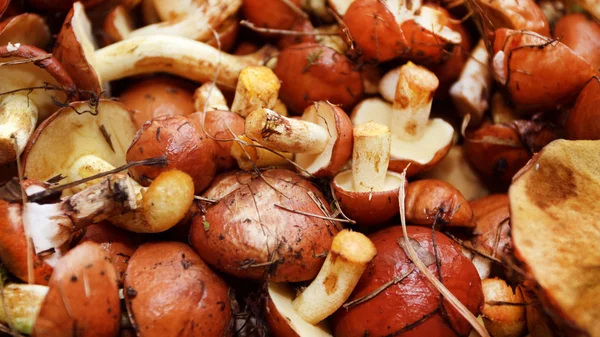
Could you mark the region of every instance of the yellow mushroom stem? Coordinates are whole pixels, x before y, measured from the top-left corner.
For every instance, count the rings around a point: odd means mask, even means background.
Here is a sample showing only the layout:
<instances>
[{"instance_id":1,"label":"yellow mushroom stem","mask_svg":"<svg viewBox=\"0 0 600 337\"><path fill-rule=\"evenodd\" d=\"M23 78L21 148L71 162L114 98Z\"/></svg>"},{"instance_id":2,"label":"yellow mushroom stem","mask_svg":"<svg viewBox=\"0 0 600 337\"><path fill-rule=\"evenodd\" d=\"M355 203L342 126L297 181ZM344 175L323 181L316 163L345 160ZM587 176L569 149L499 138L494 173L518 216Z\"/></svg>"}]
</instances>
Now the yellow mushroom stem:
<instances>
[{"instance_id":1,"label":"yellow mushroom stem","mask_svg":"<svg viewBox=\"0 0 600 337\"><path fill-rule=\"evenodd\" d=\"M313 281L292 303L295 310L305 321L311 324L317 324L338 310L351 294L368 264L376 256L376 249L373 243L363 234L344 229L334 237L330 251L318 275Z\"/></svg>"},{"instance_id":2,"label":"yellow mushroom stem","mask_svg":"<svg viewBox=\"0 0 600 337\"><path fill-rule=\"evenodd\" d=\"M384 189L387 170L390 158L391 146L391 134L390 130L387 126L370 121L366 123L355 126L353 134L354 140L352 162L352 174L354 191L363 192L381 191Z\"/></svg>"},{"instance_id":3,"label":"yellow mushroom stem","mask_svg":"<svg viewBox=\"0 0 600 337\"><path fill-rule=\"evenodd\" d=\"M245 118L253 111L260 108L273 109L277 103L277 99L279 94L279 90L281 85L278 78L270 68L263 66L251 66L242 70L238 78L234 100L231 107L231 111L236 113Z\"/></svg>"},{"instance_id":4,"label":"yellow mushroom stem","mask_svg":"<svg viewBox=\"0 0 600 337\"><path fill-rule=\"evenodd\" d=\"M293 154L287 153L274 152L259 146L251 146L254 145L260 145L249 138L245 135L241 135L237 137L239 141L233 141L231 149L231 156L236 159L239 167L244 170L252 170L254 167L261 168L276 166L283 166L289 164L289 160L293 160ZM246 145L240 142L241 140L249 145Z\"/></svg>"}]
</instances>

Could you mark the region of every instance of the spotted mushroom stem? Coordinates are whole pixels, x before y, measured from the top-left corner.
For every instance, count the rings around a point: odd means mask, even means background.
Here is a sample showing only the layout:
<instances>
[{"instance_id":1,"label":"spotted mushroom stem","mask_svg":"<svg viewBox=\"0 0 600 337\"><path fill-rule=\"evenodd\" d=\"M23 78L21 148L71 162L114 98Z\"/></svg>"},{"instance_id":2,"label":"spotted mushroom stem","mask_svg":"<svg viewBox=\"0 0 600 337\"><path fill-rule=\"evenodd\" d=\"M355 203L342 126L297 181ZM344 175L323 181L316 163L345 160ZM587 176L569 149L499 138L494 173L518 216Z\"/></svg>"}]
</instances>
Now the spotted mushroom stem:
<instances>
[{"instance_id":1,"label":"spotted mushroom stem","mask_svg":"<svg viewBox=\"0 0 600 337\"><path fill-rule=\"evenodd\" d=\"M2 116L0 120L0 164L11 162L15 160L17 156L21 155L30 137L35 129L38 118L38 110L35 104L34 105L26 94L20 94L16 94L4 96L4 99L0 100L0 116Z\"/></svg>"},{"instance_id":2,"label":"spotted mushroom stem","mask_svg":"<svg viewBox=\"0 0 600 337\"><path fill-rule=\"evenodd\" d=\"M260 168L285 165L289 162L285 159L293 160L293 154L281 152L275 153L259 146L251 146L254 145L260 145L245 135L241 135L236 138L248 144L248 146L238 141L233 141L231 149L231 156L236 159L239 167L244 170L251 170L255 167Z\"/></svg>"},{"instance_id":3,"label":"spotted mushroom stem","mask_svg":"<svg viewBox=\"0 0 600 337\"><path fill-rule=\"evenodd\" d=\"M242 70L238 78L234 100L231 107L231 111L236 113L245 118L253 111L260 108L273 109L277 103L279 92L281 85L278 78L270 68L263 66L251 66Z\"/></svg>"},{"instance_id":4,"label":"spotted mushroom stem","mask_svg":"<svg viewBox=\"0 0 600 337\"><path fill-rule=\"evenodd\" d=\"M351 294L368 264L376 256L376 249L373 243L363 234L345 229L334 237L330 251L318 275L312 282L292 303L294 308L300 317L310 324L316 324L332 314L341 307Z\"/></svg>"},{"instance_id":5,"label":"spotted mushroom stem","mask_svg":"<svg viewBox=\"0 0 600 337\"><path fill-rule=\"evenodd\" d=\"M270 109L261 108L255 110L247 116L245 124L245 133L252 139L274 150L291 153L295 153L318 154L323 152L330 136L326 129L316 124L302 120L285 117Z\"/></svg>"},{"instance_id":6,"label":"spotted mushroom stem","mask_svg":"<svg viewBox=\"0 0 600 337\"><path fill-rule=\"evenodd\" d=\"M22 334L31 334L37 317L49 288L46 286L30 284L9 284L3 288L0 294L0 298L2 305L0 305L0 323L7 325L16 331Z\"/></svg>"},{"instance_id":7,"label":"spotted mushroom stem","mask_svg":"<svg viewBox=\"0 0 600 337\"><path fill-rule=\"evenodd\" d=\"M434 94L439 85L439 81L433 73L424 67L416 65L411 62L409 62L400 68L393 105L393 109L390 127L393 134L404 140L417 140L421 138L428 122Z\"/></svg>"},{"instance_id":8,"label":"spotted mushroom stem","mask_svg":"<svg viewBox=\"0 0 600 337\"><path fill-rule=\"evenodd\" d=\"M391 131L387 126L371 121L366 123L355 126L353 134L354 138L354 143L352 161L352 170L353 186L355 191L360 192L382 191L384 188L388 165L390 160L391 144Z\"/></svg>"}]
</instances>

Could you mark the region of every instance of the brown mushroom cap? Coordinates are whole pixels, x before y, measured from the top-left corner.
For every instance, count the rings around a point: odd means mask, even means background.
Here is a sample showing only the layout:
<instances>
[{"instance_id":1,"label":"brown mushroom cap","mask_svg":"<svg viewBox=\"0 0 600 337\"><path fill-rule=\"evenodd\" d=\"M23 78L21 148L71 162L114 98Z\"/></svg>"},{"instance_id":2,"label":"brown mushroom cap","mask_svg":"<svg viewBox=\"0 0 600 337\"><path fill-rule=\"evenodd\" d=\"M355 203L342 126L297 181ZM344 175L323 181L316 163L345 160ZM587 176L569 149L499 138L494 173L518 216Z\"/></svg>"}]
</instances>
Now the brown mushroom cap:
<instances>
[{"instance_id":1,"label":"brown mushroom cap","mask_svg":"<svg viewBox=\"0 0 600 337\"><path fill-rule=\"evenodd\" d=\"M0 45L7 45L9 42L14 43L21 43L21 45L27 45L37 47L43 49L47 46L50 41L50 31L43 18L38 15L30 13L25 13L7 19L1 22L0 23ZM2 11L0 7L0 16Z\"/></svg>"},{"instance_id":2,"label":"brown mushroom cap","mask_svg":"<svg viewBox=\"0 0 600 337\"><path fill-rule=\"evenodd\" d=\"M512 242L510 236L510 223L509 200L507 194L495 194L475 200L470 203L474 216L474 221L477 225L475 232L475 236L471 241L475 249L489 255L503 260L503 256L512 250Z\"/></svg>"},{"instance_id":3,"label":"brown mushroom cap","mask_svg":"<svg viewBox=\"0 0 600 337\"><path fill-rule=\"evenodd\" d=\"M281 0L245 0L243 3L242 10L245 17L256 26L277 29L289 29L294 22L299 17L299 13L295 11L287 4ZM299 9L302 3L302 0L291 0L290 2Z\"/></svg>"},{"instance_id":4,"label":"brown mushroom cap","mask_svg":"<svg viewBox=\"0 0 600 337\"><path fill-rule=\"evenodd\" d=\"M32 245L30 253L33 258L33 280L29 280L28 273L28 260L27 241L22 220L22 204L12 204L0 199L0 233L0 259L9 271L18 278L26 282L44 285L48 284L53 269L50 265L46 264L42 258L35 253Z\"/></svg>"},{"instance_id":5,"label":"brown mushroom cap","mask_svg":"<svg viewBox=\"0 0 600 337\"><path fill-rule=\"evenodd\" d=\"M107 253L114 265L119 284L122 285L128 262L130 258L136 250L137 246L132 237L132 233L121 229L106 222L95 224L86 227L85 232L80 241L81 243L91 241L99 244Z\"/></svg>"},{"instance_id":6,"label":"brown mushroom cap","mask_svg":"<svg viewBox=\"0 0 600 337\"><path fill-rule=\"evenodd\" d=\"M207 111L205 118L203 112L194 113L188 116L188 120L201 134L203 129L210 137L215 139L220 149L217 154L218 171L226 171L237 167L237 162L231 155L231 147L234 141L227 141L244 133L245 125L245 120L238 114L228 111ZM202 125L204 122L204 128Z\"/></svg>"},{"instance_id":7,"label":"brown mushroom cap","mask_svg":"<svg viewBox=\"0 0 600 337\"><path fill-rule=\"evenodd\" d=\"M202 134L183 116L159 116L148 122L139 130L127 152L126 158L128 162L136 161L163 156L167 157L168 165L164 167L137 166L130 169L129 171L136 181L143 185L148 186L151 180L156 178L162 172L177 169L190 175L194 181L195 190L198 194L207 187L215 176L217 165L216 157L219 150L217 143L213 140Z\"/></svg>"},{"instance_id":8,"label":"brown mushroom cap","mask_svg":"<svg viewBox=\"0 0 600 337\"><path fill-rule=\"evenodd\" d=\"M116 167L126 164L125 153L135 134L135 127L132 120L132 113L121 104L111 100L100 100L97 106L90 106L89 101L75 102L66 107L59 110L38 127L28 143L23 155L24 176L45 181L60 174L64 177L68 176L69 170L73 163L82 156L89 155L95 155Z\"/></svg>"},{"instance_id":9,"label":"brown mushroom cap","mask_svg":"<svg viewBox=\"0 0 600 337\"><path fill-rule=\"evenodd\" d=\"M473 228L477 225L473 220L473 212L467 201L458 190L451 185L443 181L434 179L424 179L409 183L406 189L406 219L408 223L419 225L432 225L458 227L469 227Z\"/></svg>"},{"instance_id":10,"label":"brown mushroom cap","mask_svg":"<svg viewBox=\"0 0 600 337\"><path fill-rule=\"evenodd\" d=\"M169 116L178 115L187 116L195 111L193 100L193 89L191 85L181 80L169 77L155 77L136 82L128 87L120 96L120 102L134 111L133 118L137 129L142 127L144 123L158 116L165 115Z\"/></svg>"},{"instance_id":11,"label":"brown mushroom cap","mask_svg":"<svg viewBox=\"0 0 600 337\"><path fill-rule=\"evenodd\" d=\"M324 151L319 154L312 154L298 153L295 157L295 162L310 174L317 177L329 177L338 173L346 164L352 156L353 139L352 122L346 113L339 107L329 103L320 101L307 107L302 116L302 120L310 122L321 126L326 129L329 135L329 139Z\"/></svg>"},{"instance_id":12,"label":"brown mushroom cap","mask_svg":"<svg viewBox=\"0 0 600 337\"><path fill-rule=\"evenodd\" d=\"M351 169L338 174L332 179L331 184L337 200L345 215L356 222L360 225L373 226L385 223L398 215L399 211L398 189L403 180L400 174L393 172L388 172L386 176L385 186L387 187L385 191L362 192L355 191L353 187L352 174Z\"/></svg>"},{"instance_id":13,"label":"brown mushroom cap","mask_svg":"<svg viewBox=\"0 0 600 337\"><path fill-rule=\"evenodd\" d=\"M338 104L347 110L358 102L364 90L361 74L353 63L346 56L339 54L333 49L314 43L302 43L288 48L280 53L275 71L276 75L281 81L280 97L290 110L299 113L316 101L328 101L334 104Z\"/></svg>"},{"instance_id":14,"label":"brown mushroom cap","mask_svg":"<svg viewBox=\"0 0 600 337\"><path fill-rule=\"evenodd\" d=\"M491 21L492 27L504 27L516 30L525 30L534 32L544 36L550 36L550 26L544 13L534 0L503 0L499 1L491 0L476 0L476 2L487 16L487 20Z\"/></svg>"},{"instance_id":15,"label":"brown mushroom cap","mask_svg":"<svg viewBox=\"0 0 600 337\"><path fill-rule=\"evenodd\" d=\"M588 19L584 14L578 13L564 15L556 24L554 28L554 36L587 61L595 70L600 70L600 24L592 19Z\"/></svg>"},{"instance_id":16,"label":"brown mushroom cap","mask_svg":"<svg viewBox=\"0 0 600 337\"><path fill-rule=\"evenodd\" d=\"M369 335L370 336L452 336L467 335L471 328L465 319L444 300L422 273L414 270L400 282L392 285L374 297L364 302L348 308L340 308L333 317L332 324L334 335L348 337ZM417 241L419 245L432 254L436 254L443 284L473 313L477 315L483 304L483 294L478 274L472 263L462 254L459 245L441 233L436 231L432 234L431 229L417 226L407 226L408 236ZM378 253L364 273L349 300L355 300L371 293L387 282L415 268L396 240L403 238L401 226L394 226L380 231L368 237L374 243ZM435 275L439 275L435 262L427 267Z\"/></svg>"},{"instance_id":17,"label":"brown mushroom cap","mask_svg":"<svg viewBox=\"0 0 600 337\"><path fill-rule=\"evenodd\" d=\"M232 316L229 297L229 289L225 282L211 270L189 246L176 242L147 243L139 247L130 260L125 278L124 289L126 303L130 319L139 337L212 336L227 336Z\"/></svg>"},{"instance_id":18,"label":"brown mushroom cap","mask_svg":"<svg viewBox=\"0 0 600 337\"><path fill-rule=\"evenodd\" d=\"M317 203L328 210L328 205L320 191L307 180L290 171L281 169L274 169L262 172L262 177L253 173L237 172L221 175L203 195L219 201L213 205L208 205L205 215L197 215L193 220L190 235L190 242L203 259L216 268L230 274L244 278L258 279L267 278L275 282L295 282L309 280L315 277L324 261L323 253L329 250L332 241L338 229L333 223L310 215L325 215ZM298 214L294 211L302 212L309 215ZM280 205L290 210L284 209L275 205Z\"/></svg>"},{"instance_id":19,"label":"brown mushroom cap","mask_svg":"<svg viewBox=\"0 0 600 337\"><path fill-rule=\"evenodd\" d=\"M591 336L600 336L600 327L597 323L600 319L600 282L600 268L593 268L600 259L600 252L596 247L600 237L600 224L597 216L600 211L598 200L600 196L600 171L596 161L600 156L600 141L576 141L558 140L549 144L532 159L515 178L509 190L511 225L511 234L513 241L515 257L522 263L526 278L539 286L538 296L540 300L559 322L572 324Z\"/></svg>"},{"instance_id":20,"label":"brown mushroom cap","mask_svg":"<svg viewBox=\"0 0 600 337\"><path fill-rule=\"evenodd\" d=\"M49 281L49 291L42 305L33 330L33 336L52 336L113 337L118 333L121 314L116 273L113 266L106 252L97 243L87 242L75 247L60 259Z\"/></svg>"},{"instance_id":21,"label":"brown mushroom cap","mask_svg":"<svg viewBox=\"0 0 600 337\"><path fill-rule=\"evenodd\" d=\"M600 78L592 78L581 92L578 97L574 106L569 112L565 126L566 138L575 140L579 139L584 140L600 140Z\"/></svg>"}]
</instances>

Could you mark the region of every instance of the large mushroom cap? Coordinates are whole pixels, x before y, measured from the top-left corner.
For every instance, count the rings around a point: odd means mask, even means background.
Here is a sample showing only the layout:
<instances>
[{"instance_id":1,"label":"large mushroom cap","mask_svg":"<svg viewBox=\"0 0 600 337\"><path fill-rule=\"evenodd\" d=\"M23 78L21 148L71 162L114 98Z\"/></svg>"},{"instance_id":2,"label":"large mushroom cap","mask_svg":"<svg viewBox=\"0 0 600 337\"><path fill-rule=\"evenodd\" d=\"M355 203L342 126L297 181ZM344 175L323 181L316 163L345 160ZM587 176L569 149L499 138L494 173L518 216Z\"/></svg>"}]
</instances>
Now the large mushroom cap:
<instances>
[{"instance_id":1,"label":"large mushroom cap","mask_svg":"<svg viewBox=\"0 0 600 337\"><path fill-rule=\"evenodd\" d=\"M88 242L80 245L68 252L59 262L53 273L49 283L49 290L34 326L33 336L44 337L67 337L71 336L92 337L114 337L118 332L121 312L116 273L107 253L96 243Z\"/></svg>"},{"instance_id":2,"label":"large mushroom cap","mask_svg":"<svg viewBox=\"0 0 600 337\"><path fill-rule=\"evenodd\" d=\"M340 308L334 316L332 324L335 335L347 337L360 336L456 336L469 334L470 326L465 319L441 297L439 293L425 276L416 270L410 272L414 266L396 240L403 238L402 229L399 225L381 230L369 237L375 245L378 254L365 271L349 300L356 300L371 293L399 275L409 274L401 281L388 287L382 292L367 301L348 308ZM427 267L435 276L440 273L443 284L473 313L478 313L483 303L483 293L478 274L472 263L462 254L459 245L441 233L424 227L407 226L408 236L417 241L419 245L433 255L437 255L438 272L435 261Z\"/></svg>"},{"instance_id":3,"label":"large mushroom cap","mask_svg":"<svg viewBox=\"0 0 600 337\"><path fill-rule=\"evenodd\" d=\"M124 290L129 316L139 337L212 336L227 336L231 318L231 309L229 299L229 290L225 282L210 269L190 247L182 243L172 242L161 242L141 245L130 259L125 279Z\"/></svg>"},{"instance_id":4,"label":"large mushroom cap","mask_svg":"<svg viewBox=\"0 0 600 337\"><path fill-rule=\"evenodd\" d=\"M515 257L523 263L527 278L535 281L540 290L538 294L543 303L554 309L557 317L575 325L591 336L600 336L600 282L600 270L597 266L600 259L600 251L596 248L600 239L600 223L597 218L600 213L600 166L596 164L600 155L600 141L576 141L558 140L549 144L518 174L509 190L511 222Z\"/></svg>"},{"instance_id":5,"label":"large mushroom cap","mask_svg":"<svg viewBox=\"0 0 600 337\"><path fill-rule=\"evenodd\" d=\"M23 158L24 173L27 177L45 181L60 174L66 178L69 174L69 170L75 161L84 155L94 155L117 167L125 164L125 153L135 135L135 127L131 117L131 113L120 103L110 100L99 100L96 106L87 101L73 103L58 111L39 126L26 147Z\"/></svg>"},{"instance_id":6,"label":"large mushroom cap","mask_svg":"<svg viewBox=\"0 0 600 337\"><path fill-rule=\"evenodd\" d=\"M329 250L332 241L338 229L332 222L317 217L325 217L328 206L320 191L307 180L288 170L274 169L262 172L262 177L252 173L239 172L226 174L218 177L204 194L207 197L217 199L218 203L208 207L205 214L196 216L193 221L190 234L190 241L198 253L211 265L225 272L239 277L256 279L267 278L275 282L289 281L293 282L309 280L316 276L324 260L323 253Z\"/></svg>"}]
</instances>

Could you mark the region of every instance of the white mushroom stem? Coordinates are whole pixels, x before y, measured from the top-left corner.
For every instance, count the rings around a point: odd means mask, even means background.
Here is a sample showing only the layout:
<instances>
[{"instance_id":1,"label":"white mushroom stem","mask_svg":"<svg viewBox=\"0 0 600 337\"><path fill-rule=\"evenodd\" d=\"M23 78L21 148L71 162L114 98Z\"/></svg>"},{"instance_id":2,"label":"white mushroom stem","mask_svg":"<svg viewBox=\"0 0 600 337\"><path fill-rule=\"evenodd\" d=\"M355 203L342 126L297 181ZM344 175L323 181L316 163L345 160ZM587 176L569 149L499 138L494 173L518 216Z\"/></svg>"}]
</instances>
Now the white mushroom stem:
<instances>
[{"instance_id":1,"label":"white mushroom stem","mask_svg":"<svg viewBox=\"0 0 600 337\"><path fill-rule=\"evenodd\" d=\"M208 0L204 6L198 7L189 11L186 16L173 19L169 21L149 25L131 32L127 38L146 36L163 35L168 35L179 36L194 40L204 41L212 36L212 29L217 27L228 18L236 13L242 5L242 0ZM157 6L156 0L155 5L158 13L162 16L161 10L163 6ZM170 1L160 1L164 3L170 3ZM181 8L193 7L188 5ZM181 13L175 15L181 15Z\"/></svg>"},{"instance_id":2,"label":"white mushroom stem","mask_svg":"<svg viewBox=\"0 0 600 337\"><path fill-rule=\"evenodd\" d=\"M272 149L278 151L293 153L317 154L322 153L326 146L330 137L328 131L324 128L314 123L282 116L273 110L261 108L254 111L247 116L245 126L245 132L247 136Z\"/></svg>"},{"instance_id":3,"label":"white mushroom stem","mask_svg":"<svg viewBox=\"0 0 600 337\"><path fill-rule=\"evenodd\" d=\"M293 154L287 153L274 152L258 146L251 146L254 145L260 145L253 141L245 135L241 135L237 137L240 141L235 141L232 143L231 152L232 157L236 159L239 167L244 170L252 170L254 167L261 168L287 165L293 158ZM242 141L250 145L245 145L240 142Z\"/></svg>"},{"instance_id":4,"label":"white mushroom stem","mask_svg":"<svg viewBox=\"0 0 600 337\"><path fill-rule=\"evenodd\" d=\"M278 78L270 68L263 66L252 66L242 70L238 79L234 100L232 104L231 111L245 117L253 111L260 108L273 109L276 105L281 85Z\"/></svg>"},{"instance_id":5,"label":"white mushroom stem","mask_svg":"<svg viewBox=\"0 0 600 337\"><path fill-rule=\"evenodd\" d=\"M266 46L252 54L241 56L236 56L225 53L204 43L177 36L161 35L135 37L116 43L95 51L93 64L96 72L103 81L107 82L131 76L156 72L165 72L183 77L198 82L209 82L214 80L219 68L219 74L216 83L226 88L235 89L239 73L248 66L262 65L275 55L276 49L270 46Z\"/></svg>"},{"instance_id":6,"label":"white mushroom stem","mask_svg":"<svg viewBox=\"0 0 600 337\"><path fill-rule=\"evenodd\" d=\"M293 306L300 317L310 324L317 324L338 310L351 294L368 264L376 255L375 245L363 234L344 229L334 237L330 251L318 275L312 282L293 302Z\"/></svg>"},{"instance_id":7,"label":"white mushroom stem","mask_svg":"<svg viewBox=\"0 0 600 337\"><path fill-rule=\"evenodd\" d=\"M459 113L463 116L470 115L472 123L476 125L480 124L483 118L485 112L489 106L489 99L492 82L492 77L489 68L489 54L483 40L481 40L473 50L469 59L466 63L457 82L453 84L450 90L450 95Z\"/></svg>"},{"instance_id":8,"label":"white mushroom stem","mask_svg":"<svg viewBox=\"0 0 600 337\"><path fill-rule=\"evenodd\" d=\"M9 284L0 291L0 322L23 334L31 334L43 301L47 294L49 288L45 286L29 284Z\"/></svg>"},{"instance_id":9,"label":"white mushroom stem","mask_svg":"<svg viewBox=\"0 0 600 337\"><path fill-rule=\"evenodd\" d=\"M429 120L429 116L435 91L439 85L439 81L435 75L426 68L416 65L411 61L401 67L396 87L395 98L393 104L393 110L390 127L393 134L404 140L417 140L422 137Z\"/></svg>"},{"instance_id":10,"label":"white mushroom stem","mask_svg":"<svg viewBox=\"0 0 600 337\"><path fill-rule=\"evenodd\" d=\"M67 183L78 181L95 175L115 169L115 167L106 161L95 155L84 155L73 162L73 163L69 169L65 181ZM99 183L103 178L99 178L75 186L69 189L72 195ZM136 182L130 178L130 181L137 195L142 187Z\"/></svg>"},{"instance_id":11,"label":"white mushroom stem","mask_svg":"<svg viewBox=\"0 0 600 337\"><path fill-rule=\"evenodd\" d=\"M386 174L390 158L391 146L391 132L387 126L370 121L366 123L355 126L353 134L354 140L352 162L352 174L354 190L358 192L365 192L380 191L384 190Z\"/></svg>"},{"instance_id":12,"label":"white mushroom stem","mask_svg":"<svg viewBox=\"0 0 600 337\"><path fill-rule=\"evenodd\" d=\"M13 94L0 97L0 164L11 162L22 153L28 141L36 126L38 118L38 109L36 104L30 100L27 94Z\"/></svg>"},{"instance_id":13,"label":"white mushroom stem","mask_svg":"<svg viewBox=\"0 0 600 337\"><path fill-rule=\"evenodd\" d=\"M194 104L196 111L204 111L206 106L207 111L214 110L221 110L228 111L230 110L226 99L220 89L215 85L211 82L207 82L197 88L194 94Z\"/></svg>"}]
</instances>

